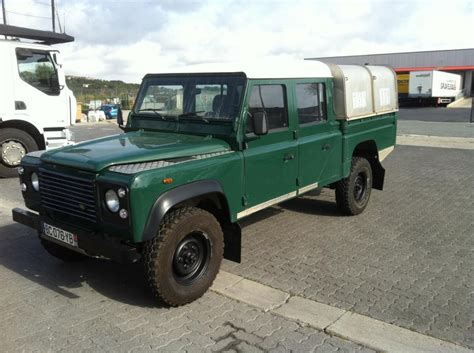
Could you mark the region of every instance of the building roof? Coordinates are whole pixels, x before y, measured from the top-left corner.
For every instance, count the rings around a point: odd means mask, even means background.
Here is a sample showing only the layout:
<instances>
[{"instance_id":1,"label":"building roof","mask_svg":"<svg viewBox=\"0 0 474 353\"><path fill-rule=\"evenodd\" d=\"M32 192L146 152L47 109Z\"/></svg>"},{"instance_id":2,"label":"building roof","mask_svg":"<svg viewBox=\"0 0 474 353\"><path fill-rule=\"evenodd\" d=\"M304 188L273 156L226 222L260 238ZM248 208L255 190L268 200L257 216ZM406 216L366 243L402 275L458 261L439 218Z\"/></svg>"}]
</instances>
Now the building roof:
<instances>
[{"instance_id":1,"label":"building roof","mask_svg":"<svg viewBox=\"0 0 474 353\"><path fill-rule=\"evenodd\" d=\"M179 68L166 70L158 73L165 74L200 73L244 73L247 78L255 79L259 78L263 79L284 78L301 78L332 77L331 71L326 64L318 61L292 60L262 60L258 61L252 61L236 63L217 63L193 65Z\"/></svg>"}]
</instances>

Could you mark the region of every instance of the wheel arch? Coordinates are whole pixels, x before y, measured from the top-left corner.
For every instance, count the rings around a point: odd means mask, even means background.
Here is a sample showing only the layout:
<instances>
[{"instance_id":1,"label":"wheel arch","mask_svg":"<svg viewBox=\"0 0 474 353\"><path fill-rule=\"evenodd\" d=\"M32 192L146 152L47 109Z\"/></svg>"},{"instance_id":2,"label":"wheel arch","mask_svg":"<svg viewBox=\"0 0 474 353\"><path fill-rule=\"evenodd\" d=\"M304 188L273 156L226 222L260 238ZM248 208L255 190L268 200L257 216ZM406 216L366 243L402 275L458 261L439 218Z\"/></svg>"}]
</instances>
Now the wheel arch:
<instances>
[{"instance_id":1,"label":"wheel arch","mask_svg":"<svg viewBox=\"0 0 474 353\"><path fill-rule=\"evenodd\" d=\"M29 122L22 120L7 120L0 122L0 129L9 128L13 128L21 130L26 132L33 137L39 148L41 150L46 148L45 141L43 134L34 125Z\"/></svg>"},{"instance_id":2,"label":"wheel arch","mask_svg":"<svg viewBox=\"0 0 474 353\"><path fill-rule=\"evenodd\" d=\"M202 208L214 215L221 225L224 235L224 244L225 242L224 255L225 258L236 262L240 262L241 254L241 229L239 223L231 223L230 209L224 192L219 182L215 180L202 180L186 184L170 190L160 195L155 202L149 214L143 233L142 240L145 241L152 239L157 233L164 216L168 213L180 207L191 206Z\"/></svg>"},{"instance_id":3,"label":"wheel arch","mask_svg":"<svg viewBox=\"0 0 474 353\"><path fill-rule=\"evenodd\" d=\"M373 140L367 140L357 144L354 148L352 155L352 157L362 157L368 160L371 166L373 175L373 188L379 190L383 190L385 174L385 170L381 164L379 158L378 150L376 142Z\"/></svg>"}]
</instances>

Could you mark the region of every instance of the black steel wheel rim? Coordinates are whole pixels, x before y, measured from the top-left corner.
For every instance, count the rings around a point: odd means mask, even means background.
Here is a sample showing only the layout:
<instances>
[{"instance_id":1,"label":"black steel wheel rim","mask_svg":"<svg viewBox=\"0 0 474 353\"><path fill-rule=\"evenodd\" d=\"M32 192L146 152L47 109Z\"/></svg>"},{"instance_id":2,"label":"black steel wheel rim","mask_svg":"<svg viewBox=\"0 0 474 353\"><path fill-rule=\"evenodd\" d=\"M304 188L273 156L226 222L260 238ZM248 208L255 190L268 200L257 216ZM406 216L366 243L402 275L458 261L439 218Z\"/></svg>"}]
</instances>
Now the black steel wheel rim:
<instances>
[{"instance_id":1,"label":"black steel wheel rim","mask_svg":"<svg viewBox=\"0 0 474 353\"><path fill-rule=\"evenodd\" d=\"M209 239L203 232L195 232L188 235L177 245L173 257L173 274L176 280L183 285L188 285L193 283L200 278L207 269L210 260L211 246Z\"/></svg>"},{"instance_id":2,"label":"black steel wheel rim","mask_svg":"<svg viewBox=\"0 0 474 353\"><path fill-rule=\"evenodd\" d=\"M364 200L365 195L367 190L367 177L364 172L363 174L362 172L356 176L354 184L354 188L353 193L355 201L359 203Z\"/></svg>"}]
</instances>

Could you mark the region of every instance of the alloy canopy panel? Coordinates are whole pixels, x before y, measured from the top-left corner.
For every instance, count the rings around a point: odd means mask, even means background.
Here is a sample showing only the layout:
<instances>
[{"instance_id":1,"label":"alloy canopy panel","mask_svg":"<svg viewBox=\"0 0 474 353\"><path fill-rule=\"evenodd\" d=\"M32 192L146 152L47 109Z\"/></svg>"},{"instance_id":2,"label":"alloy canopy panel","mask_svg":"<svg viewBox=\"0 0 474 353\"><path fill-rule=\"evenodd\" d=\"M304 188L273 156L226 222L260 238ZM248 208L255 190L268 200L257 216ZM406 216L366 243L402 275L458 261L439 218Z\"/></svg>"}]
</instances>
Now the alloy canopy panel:
<instances>
[{"instance_id":1,"label":"alloy canopy panel","mask_svg":"<svg viewBox=\"0 0 474 353\"><path fill-rule=\"evenodd\" d=\"M345 65L328 64L334 77L334 111L338 119L349 120L372 116L378 114L394 111L398 110L398 100L396 84L396 74L391 68L383 66Z\"/></svg>"},{"instance_id":2,"label":"alloy canopy panel","mask_svg":"<svg viewBox=\"0 0 474 353\"><path fill-rule=\"evenodd\" d=\"M374 100L374 107L375 113L381 113L393 111L398 109L398 98L396 74L393 69L385 66L376 66L368 65L367 68L371 73L372 77Z\"/></svg>"}]
</instances>

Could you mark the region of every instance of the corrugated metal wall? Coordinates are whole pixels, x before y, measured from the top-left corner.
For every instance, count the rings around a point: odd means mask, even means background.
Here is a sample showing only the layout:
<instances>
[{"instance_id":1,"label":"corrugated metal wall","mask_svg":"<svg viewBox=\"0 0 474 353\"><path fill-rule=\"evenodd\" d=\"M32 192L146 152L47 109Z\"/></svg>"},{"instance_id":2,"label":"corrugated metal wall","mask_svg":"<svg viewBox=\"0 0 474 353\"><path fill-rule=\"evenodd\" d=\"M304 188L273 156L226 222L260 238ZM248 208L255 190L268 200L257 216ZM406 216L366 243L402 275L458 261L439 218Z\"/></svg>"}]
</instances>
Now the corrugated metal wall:
<instances>
[{"instance_id":1,"label":"corrugated metal wall","mask_svg":"<svg viewBox=\"0 0 474 353\"><path fill-rule=\"evenodd\" d=\"M461 66L474 65L474 49L458 49L456 50L447 50L416 52L398 53L380 54L366 55L327 57L313 58L306 58L309 60L319 60L325 62L330 62L338 64L363 64L388 65L394 68L444 66Z\"/></svg>"}]
</instances>

